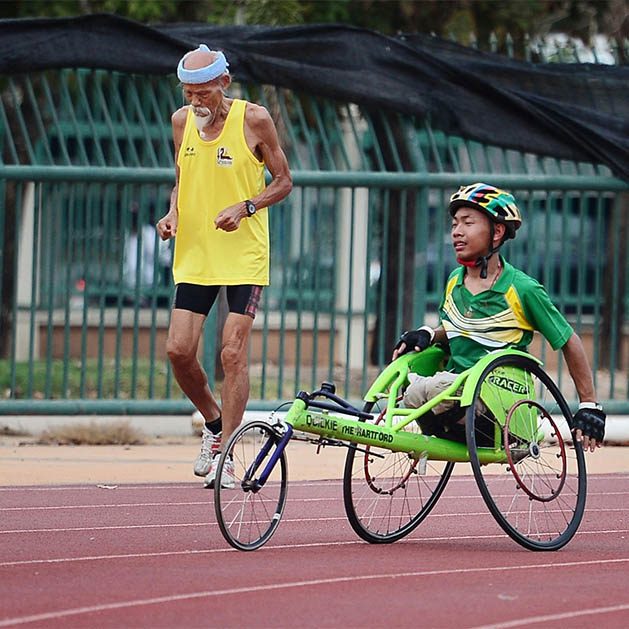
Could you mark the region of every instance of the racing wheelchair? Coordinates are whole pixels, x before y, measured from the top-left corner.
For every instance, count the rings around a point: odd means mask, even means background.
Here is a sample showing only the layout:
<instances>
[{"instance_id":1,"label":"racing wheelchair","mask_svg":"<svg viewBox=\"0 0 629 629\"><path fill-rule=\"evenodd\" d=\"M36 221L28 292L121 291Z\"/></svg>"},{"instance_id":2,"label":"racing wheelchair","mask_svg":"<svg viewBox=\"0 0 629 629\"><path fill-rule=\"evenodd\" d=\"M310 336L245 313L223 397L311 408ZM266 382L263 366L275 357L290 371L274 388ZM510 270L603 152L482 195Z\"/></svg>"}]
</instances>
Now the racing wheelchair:
<instances>
[{"instance_id":1,"label":"racing wheelchair","mask_svg":"<svg viewBox=\"0 0 629 629\"><path fill-rule=\"evenodd\" d=\"M577 531L584 512L586 496L586 468L582 445L571 437L572 414L560 390L535 357L512 348L491 353L457 377L448 388L418 408L401 408L400 401L410 372L431 376L444 366L446 355L438 346L432 346L422 352L404 354L383 369L366 393L362 410L338 396L332 383L325 383L313 393L299 392L283 419L273 416L267 421L253 421L243 424L228 440L219 460L213 500L219 527L227 542L239 550L254 550L266 544L279 525L287 498L288 475L287 446L292 439L304 439L318 445L347 447L343 478L343 495L346 514L354 531L369 543L391 543L409 534L427 517L446 488L456 463L470 463L479 490L494 519L513 540L531 550L558 550L570 541ZM441 417L432 409L445 402L458 412L458 416ZM227 457L234 463L234 478L226 478Z\"/></svg>"}]
</instances>

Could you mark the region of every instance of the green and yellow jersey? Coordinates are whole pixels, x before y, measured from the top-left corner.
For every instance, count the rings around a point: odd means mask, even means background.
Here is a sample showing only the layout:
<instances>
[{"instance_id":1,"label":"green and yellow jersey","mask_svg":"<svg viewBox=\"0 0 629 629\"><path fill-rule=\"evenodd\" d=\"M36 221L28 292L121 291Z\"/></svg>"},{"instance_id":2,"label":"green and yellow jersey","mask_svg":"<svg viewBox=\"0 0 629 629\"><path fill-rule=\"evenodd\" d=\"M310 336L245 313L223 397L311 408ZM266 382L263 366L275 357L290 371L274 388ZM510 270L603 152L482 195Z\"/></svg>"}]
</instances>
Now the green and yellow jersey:
<instances>
[{"instance_id":1,"label":"green and yellow jersey","mask_svg":"<svg viewBox=\"0 0 629 629\"><path fill-rule=\"evenodd\" d=\"M491 288L473 296L464 285L465 267L459 267L450 274L439 310L442 324L448 337L450 353L447 369L459 373L471 367L489 352L507 348L526 350L532 339L535 330L539 331L548 341L555 351L563 346L573 333L573 329L552 302L545 288L533 278L501 259L504 270Z\"/></svg>"}]
</instances>

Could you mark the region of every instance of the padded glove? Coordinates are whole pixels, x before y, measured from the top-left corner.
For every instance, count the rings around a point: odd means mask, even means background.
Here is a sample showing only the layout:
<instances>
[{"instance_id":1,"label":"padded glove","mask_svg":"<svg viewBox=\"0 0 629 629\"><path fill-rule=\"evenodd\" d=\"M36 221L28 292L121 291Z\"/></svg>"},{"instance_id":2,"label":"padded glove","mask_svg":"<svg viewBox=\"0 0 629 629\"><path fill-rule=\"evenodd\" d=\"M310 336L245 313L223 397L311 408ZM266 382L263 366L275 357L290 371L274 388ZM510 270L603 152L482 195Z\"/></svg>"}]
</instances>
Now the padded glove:
<instances>
[{"instance_id":1,"label":"padded glove","mask_svg":"<svg viewBox=\"0 0 629 629\"><path fill-rule=\"evenodd\" d=\"M606 415L603 410L595 408L580 408L574 416L573 421L573 431L580 429L582 433L597 442L602 442L604 438Z\"/></svg>"},{"instance_id":2,"label":"padded glove","mask_svg":"<svg viewBox=\"0 0 629 629\"><path fill-rule=\"evenodd\" d=\"M422 351L431 345L435 335L434 330L427 326L423 326L416 330L407 331L403 332L394 349L394 351L399 349L403 343L405 345L404 351L399 355L412 351Z\"/></svg>"}]
</instances>

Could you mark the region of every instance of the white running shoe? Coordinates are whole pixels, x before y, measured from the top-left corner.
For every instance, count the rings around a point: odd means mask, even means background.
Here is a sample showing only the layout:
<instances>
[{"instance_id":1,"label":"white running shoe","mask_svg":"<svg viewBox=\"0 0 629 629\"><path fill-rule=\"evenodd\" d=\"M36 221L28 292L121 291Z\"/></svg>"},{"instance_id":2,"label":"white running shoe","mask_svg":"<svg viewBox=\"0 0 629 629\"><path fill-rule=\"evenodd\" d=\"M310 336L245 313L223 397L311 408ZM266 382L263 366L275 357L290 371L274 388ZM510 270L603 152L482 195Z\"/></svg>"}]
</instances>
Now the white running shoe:
<instances>
[{"instance_id":1,"label":"white running shoe","mask_svg":"<svg viewBox=\"0 0 629 629\"><path fill-rule=\"evenodd\" d=\"M221 487L225 489L233 489L235 486L235 472L233 460L228 458L223 467L221 481ZM211 462L211 468L205 479L205 488L213 489L214 488L220 453L216 453Z\"/></svg>"},{"instance_id":2,"label":"white running shoe","mask_svg":"<svg viewBox=\"0 0 629 629\"><path fill-rule=\"evenodd\" d=\"M200 453L194 463L194 474L198 476L206 476L210 471L212 460L216 452L219 450L221 442L221 432L215 435L204 426L202 433L202 440Z\"/></svg>"}]
</instances>

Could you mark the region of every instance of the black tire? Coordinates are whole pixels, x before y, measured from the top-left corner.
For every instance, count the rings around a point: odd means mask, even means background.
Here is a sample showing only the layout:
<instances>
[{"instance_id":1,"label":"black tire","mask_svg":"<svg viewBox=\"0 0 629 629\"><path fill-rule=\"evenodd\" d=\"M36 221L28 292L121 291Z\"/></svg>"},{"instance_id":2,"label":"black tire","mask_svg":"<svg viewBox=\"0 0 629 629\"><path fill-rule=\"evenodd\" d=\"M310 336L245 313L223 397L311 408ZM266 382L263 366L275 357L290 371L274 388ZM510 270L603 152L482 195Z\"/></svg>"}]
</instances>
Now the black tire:
<instances>
[{"instance_id":1,"label":"black tire","mask_svg":"<svg viewBox=\"0 0 629 629\"><path fill-rule=\"evenodd\" d=\"M555 384L537 362L524 356L504 356L495 359L485 368L476 386L472 404L468 409L466 419L466 436L473 472L484 501L497 522L514 541L531 550L558 550L570 541L579 527L585 507L587 485L585 459L580 443L569 444L572 417L565 399ZM505 448L507 463L481 465L479 457L483 447ZM509 389L518 389L517 400Z\"/></svg>"},{"instance_id":2,"label":"black tire","mask_svg":"<svg viewBox=\"0 0 629 629\"><path fill-rule=\"evenodd\" d=\"M455 463L429 460L424 462L426 469L421 471L422 464L405 453L393 452L384 448L365 446L350 446L346 458L343 485L346 515L354 531L363 539L371 543L391 543L404 537L414 530L430 512L445 488ZM363 410L371 413L375 403L366 403ZM420 432L419 428L414 422L405 429Z\"/></svg>"},{"instance_id":3,"label":"black tire","mask_svg":"<svg viewBox=\"0 0 629 629\"><path fill-rule=\"evenodd\" d=\"M230 545L241 550L254 550L265 544L272 536L279 524L285 505L287 493L287 465L285 449L282 451L266 483L260 487L257 482L267 463L275 451L281 436L281 427L262 421L254 421L242 425L234 432L228 441L219 461L214 489L214 501L216 517L222 534ZM229 482L229 475L226 469L228 459L234 460L233 484ZM265 446L269 448L265 457L259 456ZM252 470L258 456L256 468Z\"/></svg>"}]
</instances>

